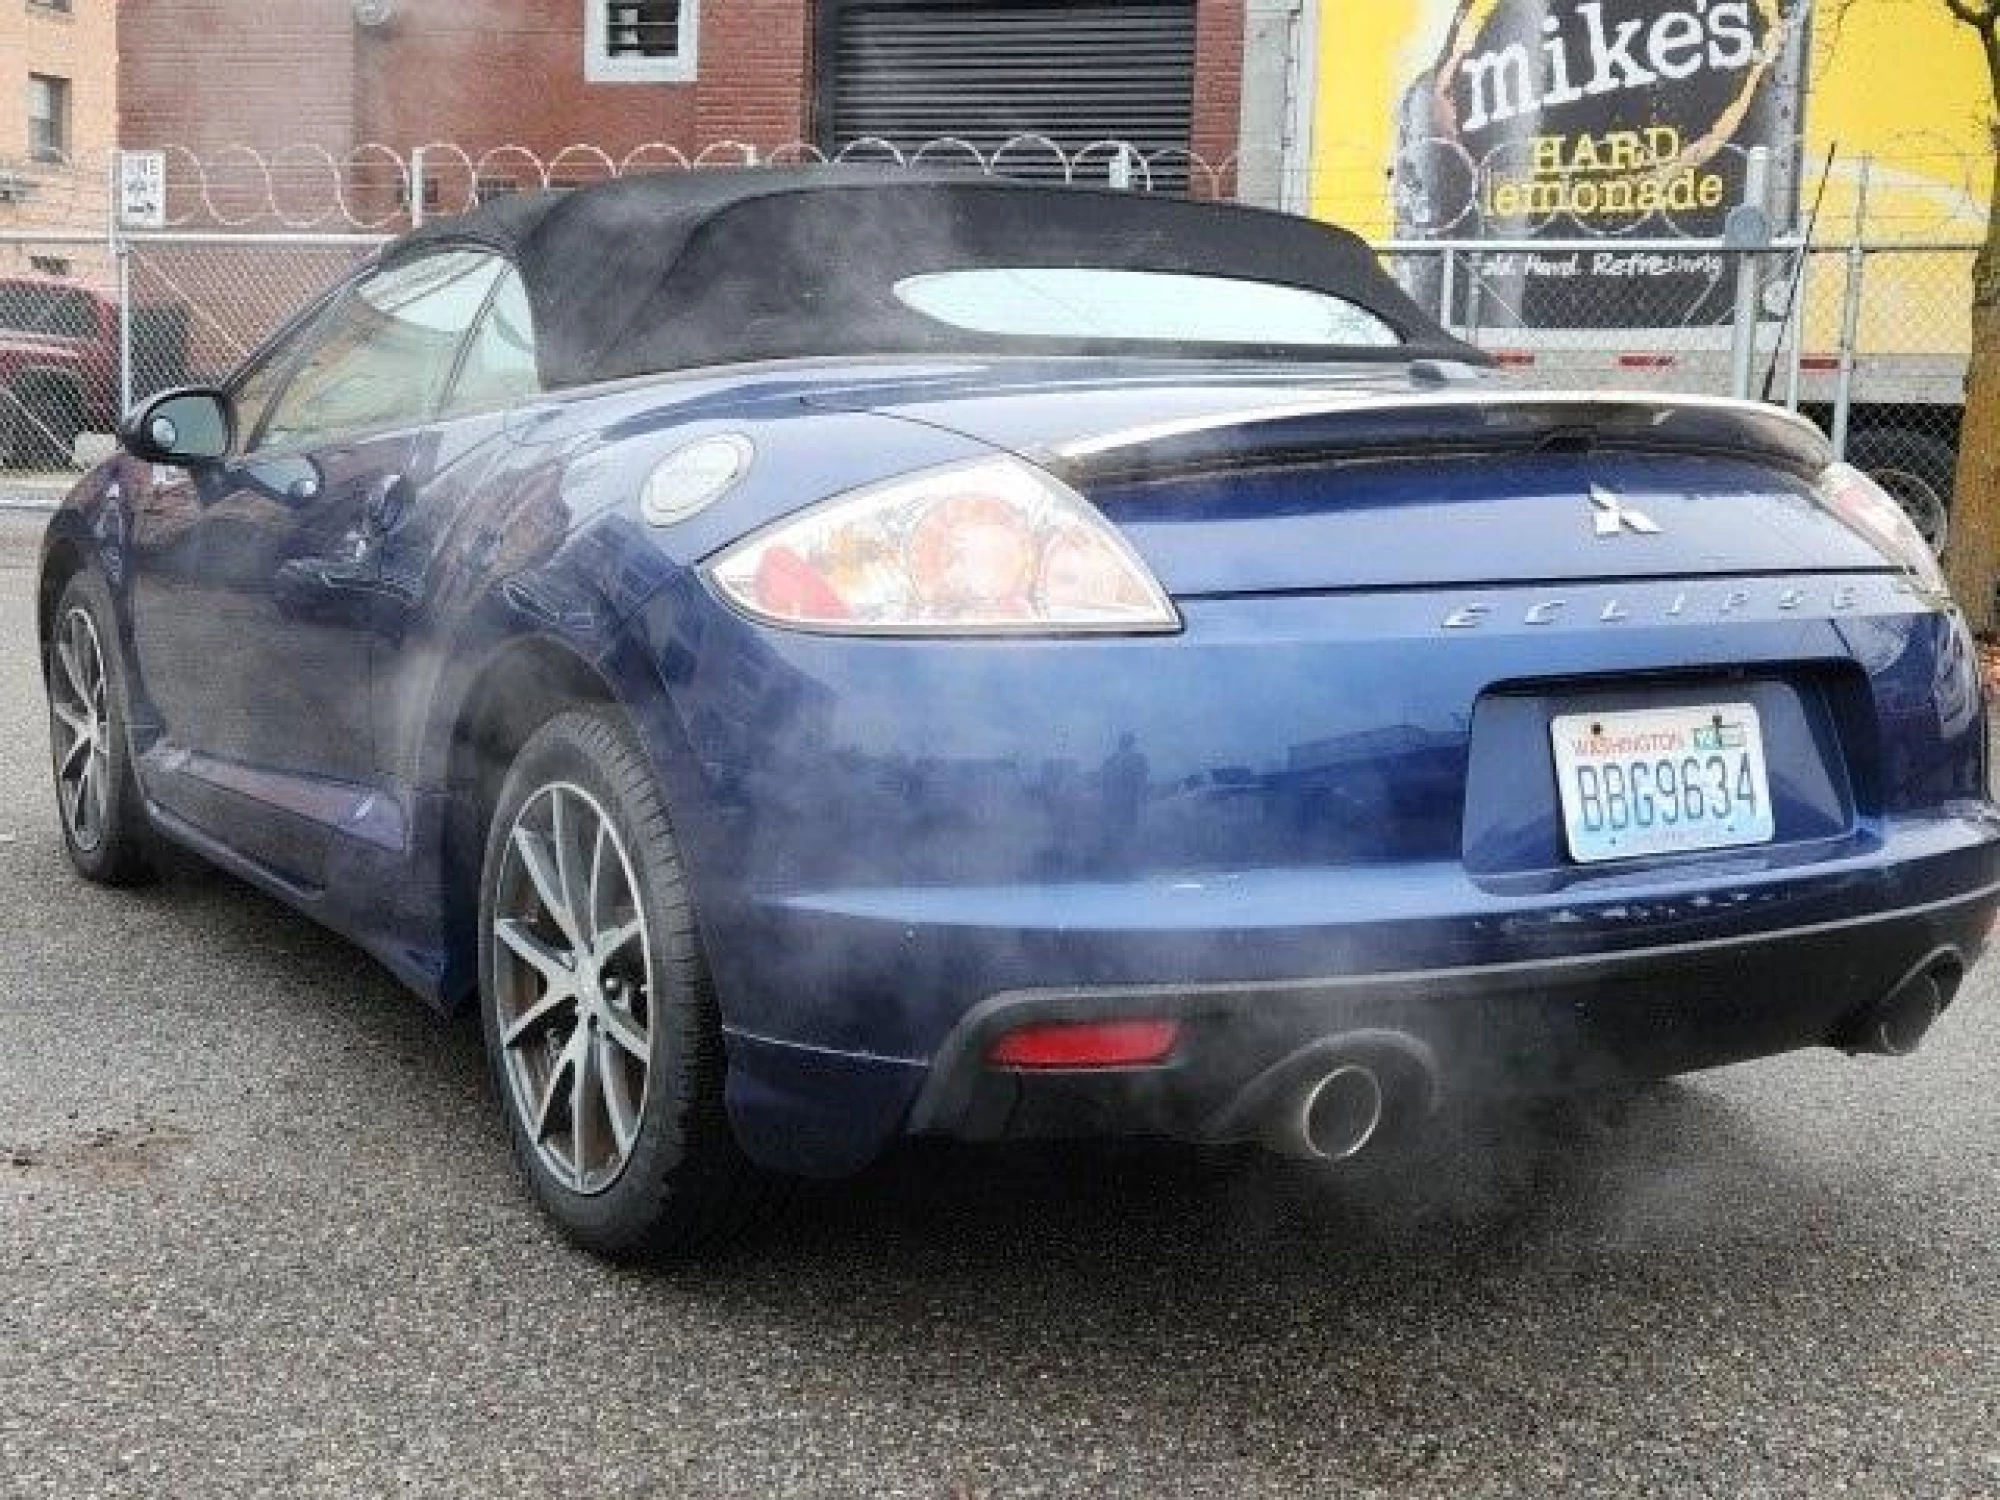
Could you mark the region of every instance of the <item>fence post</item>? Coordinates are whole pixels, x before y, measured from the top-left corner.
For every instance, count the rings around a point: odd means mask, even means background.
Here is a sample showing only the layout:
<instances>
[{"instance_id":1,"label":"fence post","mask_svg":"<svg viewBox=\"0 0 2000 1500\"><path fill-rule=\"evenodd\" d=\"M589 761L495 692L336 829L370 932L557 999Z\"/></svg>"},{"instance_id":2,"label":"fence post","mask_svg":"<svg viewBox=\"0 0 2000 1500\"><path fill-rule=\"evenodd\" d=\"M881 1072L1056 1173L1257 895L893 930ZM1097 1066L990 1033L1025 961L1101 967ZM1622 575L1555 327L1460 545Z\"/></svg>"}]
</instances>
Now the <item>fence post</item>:
<instances>
[{"instance_id":1,"label":"fence post","mask_svg":"<svg viewBox=\"0 0 2000 1500\"><path fill-rule=\"evenodd\" d=\"M124 148L115 148L109 155L106 224L107 247L115 268L115 296L117 304L120 417L129 412L134 402L135 384L133 361L133 307L129 244L125 238L122 211L124 165Z\"/></svg>"},{"instance_id":2,"label":"fence post","mask_svg":"<svg viewBox=\"0 0 2000 1500\"><path fill-rule=\"evenodd\" d=\"M1447 331L1451 329L1456 286L1456 248L1447 247L1443 253L1443 262L1440 274L1439 322Z\"/></svg>"},{"instance_id":3,"label":"fence post","mask_svg":"<svg viewBox=\"0 0 2000 1500\"><path fill-rule=\"evenodd\" d=\"M1738 399L1747 399L1752 394L1761 266L1757 251L1770 242L1769 208L1770 148L1761 146L1750 149L1745 165L1745 184L1742 202L1730 213L1725 236L1738 255L1731 351L1731 394Z\"/></svg>"},{"instance_id":4,"label":"fence post","mask_svg":"<svg viewBox=\"0 0 2000 1500\"><path fill-rule=\"evenodd\" d=\"M409 170L410 216L412 230L422 228L425 222L426 172L425 147L417 146L411 150Z\"/></svg>"},{"instance_id":5,"label":"fence post","mask_svg":"<svg viewBox=\"0 0 2000 1500\"><path fill-rule=\"evenodd\" d=\"M1860 162L1857 181L1855 215L1847 253L1847 266L1838 354L1838 373L1830 436L1836 456L1845 459L1847 449L1865 262L1864 239L1867 203L1872 173L1872 157L1864 156Z\"/></svg>"},{"instance_id":6,"label":"fence post","mask_svg":"<svg viewBox=\"0 0 2000 1500\"><path fill-rule=\"evenodd\" d=\"M1791 356L1787 374L1786 407L1796 414L1800 406L1805 355L1803 347L1806 330L1806 310L1810 292L1811 246L1809 237L1798 250L1799 260L1791 296L1792 304L1787 333L1791 342Z\"/></svg>"}]
</instances>

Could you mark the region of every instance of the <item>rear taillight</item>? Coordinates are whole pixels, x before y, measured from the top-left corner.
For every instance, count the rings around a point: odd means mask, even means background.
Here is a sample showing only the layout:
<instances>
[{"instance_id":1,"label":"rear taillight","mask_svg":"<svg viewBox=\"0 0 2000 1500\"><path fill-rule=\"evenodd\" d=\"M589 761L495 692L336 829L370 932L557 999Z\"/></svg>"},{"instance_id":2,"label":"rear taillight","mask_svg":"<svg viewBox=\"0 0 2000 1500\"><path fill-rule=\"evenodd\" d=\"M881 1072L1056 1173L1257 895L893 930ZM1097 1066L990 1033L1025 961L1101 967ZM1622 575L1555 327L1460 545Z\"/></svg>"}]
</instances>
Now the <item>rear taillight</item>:
<instances>
[{"instance_id":1,"label":"rear taillight","mask_svg":"<svg viewBox=\"0 0 2000 1500\"><path fill-rule=\"evenodd\" d=\"M826 502L739 543L718 557L707 570L716 588L739 609L770 623L837 633L919 635L977 635L1158 632L1176 630L1180 621L1170 602L1136 554L1087 502L1051 475L1017 459L998 457L915 474Z\"/></svg>"},{"instance_id":2,"label":"rear taillight","mask_svg":"<svg viewBox=\"0 0 2000 1500\"><path fill-rule=\"evenodd\" d=\"M1003 1036L987 1053L990 1066L1027 1070L1084 1069L1147 1066L1166 1061L1180 1040L1181 1024L1173 1020L1137 1020L1041 1023L1024 1027Z\"/></svg>"},{"instance_id":3,"label":"rear taillight","mask_svg":"<svg viewBox=\"0 0 2000 1500\"><path fill-rule=\"evenodd\" d=\"M1832 464L1821 474L1814 491L1821 505L1904 570L1919 591L1944 602L1950 599L1948 582L1924 535L1899 503L1868 475L1844 462Z\"/></svg>"}]
</instances>

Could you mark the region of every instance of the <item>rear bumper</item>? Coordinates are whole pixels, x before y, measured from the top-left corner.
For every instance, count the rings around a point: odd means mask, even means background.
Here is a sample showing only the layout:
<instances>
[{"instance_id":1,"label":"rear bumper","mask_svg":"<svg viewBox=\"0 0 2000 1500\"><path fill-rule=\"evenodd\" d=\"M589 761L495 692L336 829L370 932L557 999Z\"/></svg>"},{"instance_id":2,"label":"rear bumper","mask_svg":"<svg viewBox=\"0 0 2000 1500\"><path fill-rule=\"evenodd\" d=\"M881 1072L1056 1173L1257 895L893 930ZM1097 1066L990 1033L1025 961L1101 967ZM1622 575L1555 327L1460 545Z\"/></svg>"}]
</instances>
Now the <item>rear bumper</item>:
<instances>
[{"instance_id":1,"label":"rear bumper","mask_svg":"<svg viewBox=\"0 0 2000 1500\"><path fill-rule=\"evenodd\" d=\"M1815 1046L1858 1046L1863 1019L1915 971L1969 968L1983 950L2000 904L2000 840L1983 817L1907 829L1869 857L1726 879L1716 869L1673 890L1571 892L1534 901L1493 897L1420 919L1335 925L1265 923L1276 909L1191 891L1216 925L1169 921L1160 892L1136 888L1051 901L1038 928L970 925L971 912L1008 913L992 892L938 892L864 914L789 907L763 952L822 1000L837 992L877 1036L895 1036L962 995L933 1044L899 1055L731 1029L729 1107L745 1149L774 1167L833 1175L858 1168L906 1132L974 1140L1136 1132L1205 1141L1228 1136L1231 1108L1258 1077L1306 1047L1355 1032L1392 1033L1428 1055L1446 1096L1549 1092L1682 1072ZM986 1059L996 1038L1034 1021L1167 1017L1183 1021L1180 1045L1163 1065L1135 1069L1032 1073L992 1067ZM1411 872L1377 871L1402 904L1412 896ZM1296 890L1276 904L1295 911L1304 901Z\"/></svg>"},{"instance_id":2,"label":"rear bumper","mask_svg":"<svg viewBox=\"0 0 2000 1500\"><path fill-rule=\"evenodd\" d=\"M1585 1082L1595 1069L1663 1073L1824 1042L1934 947L1976 952L2000 882L2000 812L1987 800L1978 671L1963 629L1880 575L1590 584L1533 587L1179 600L1186 629L1174 638L987 641L853 639L763 629L720 609L694 586L662 593L642 615L673 718L654 731L730 1049L730 1115L747 1150L772 1166L834 1174L859 1166L908 1129L984 1137L1073 1127L1202 1133L1209 1108L1262 1061L1333 1027L1383 1025L1430 1040L1450 1088ZM1548 725L1556 712L1743 701L1757 707L1773 777L1774 839L1752 848L1583 868L1565 857ZM1022 1018L1042 1004L1195 1006L1182 1050L1165 1068L1117 1078L987 1078L980 1045L1002 1001Z\"/></svg>"},{"instance_id":3,"label":"rear bumper","mask_svg":"<svg viewBox=\"0 0 2000 1500\"><path fill-rule=\"evenodd\" d=\"M1877 1007L1914 975L1942 970L1955 979L1979 957L2000 902L2000 886L1943 902L1749 937L1476 966L1206 988L1150 987L1025 991L994 996L970 1013L937 1056L911 1113L910 1130L977 1140L1073 1134L1154 1133L1196 1141L1240 1138L1244 1113L1235 1104L1284 1060L1343 1036L1393 1038L1435 1071L1430 1082L1447 1096L1472 1097L1567 1092L1712 1067L1819 1045L1863 1049ZM993 1068L985 1060L997 1039L1032 1022L1168 1016L1184 1023L1176 1055L1159 1066L1102 1072L1027 1072Z\"/></svg>"}]
</instances>

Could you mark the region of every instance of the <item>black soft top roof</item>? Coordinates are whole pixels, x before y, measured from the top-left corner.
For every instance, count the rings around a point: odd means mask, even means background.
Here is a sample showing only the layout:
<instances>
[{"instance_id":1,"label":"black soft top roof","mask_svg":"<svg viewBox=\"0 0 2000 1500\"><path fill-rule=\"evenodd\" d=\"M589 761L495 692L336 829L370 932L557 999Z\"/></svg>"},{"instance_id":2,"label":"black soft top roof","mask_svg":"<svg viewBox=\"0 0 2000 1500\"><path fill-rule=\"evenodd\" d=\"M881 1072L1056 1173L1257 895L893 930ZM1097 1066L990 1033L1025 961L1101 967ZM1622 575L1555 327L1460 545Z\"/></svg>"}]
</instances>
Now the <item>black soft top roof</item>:
<instances>
[{"instance_id":1,"label":"black soft top roof","mask_svg":"<svg viewBox=\"0 0 2000 1500\"><path fill-rule=\"evenodd\" d=\"M635 176L576 189L511 196L415 231L384 250L384 264L458 244L503 252L519 267L534 312L543 379L553 387L750 359L839 354L1166 352L1380 360L1431 357L1484 363L1484 356L1447 334L1394 284L1360 240L1343 230L1294 216L1235 206L1123 192L875 168L727 169ZM1112 267L1211 274L1283 283L1337 295L1374 314L1400 335L1402 348L1339 348L1178 346L977 334L939 324L896 299L894 285L911 274L984 265Z\"/></svg>"}]
</instances>

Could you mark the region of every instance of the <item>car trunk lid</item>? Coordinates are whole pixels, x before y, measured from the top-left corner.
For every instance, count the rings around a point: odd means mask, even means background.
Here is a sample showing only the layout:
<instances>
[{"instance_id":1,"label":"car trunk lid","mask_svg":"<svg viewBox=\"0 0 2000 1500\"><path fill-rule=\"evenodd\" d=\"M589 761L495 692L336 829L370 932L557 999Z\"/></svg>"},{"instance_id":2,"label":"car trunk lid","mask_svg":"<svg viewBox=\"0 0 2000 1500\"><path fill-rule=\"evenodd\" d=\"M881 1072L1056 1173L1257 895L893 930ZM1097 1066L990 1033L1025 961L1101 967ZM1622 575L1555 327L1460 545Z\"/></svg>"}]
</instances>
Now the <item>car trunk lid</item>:
<instances>
[{"instance_id":1,"label":"car trunk lid","mask_svg":"<svg viewBox=\"0 0 2000 1500\"><path fill-rule=\"evenodd\" d=\"M1814 501L1813 480L1832 458L1821 435L1802 420L1772 408L1702 398L1531 394L1416 373L1398 390L1377 383L1313 389L1227 385L969 388L871 405L871 409L959 432L1020 454L1065 477L1119 526L1170 592L1178 596L1596 579L1699 578L1882 569L1882 556Z\"/></svg>"}]
</instances>

